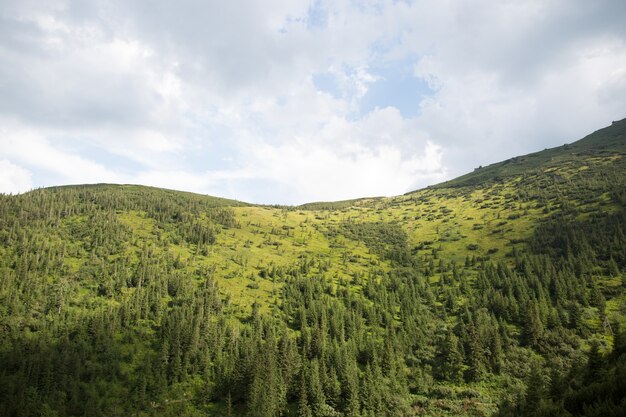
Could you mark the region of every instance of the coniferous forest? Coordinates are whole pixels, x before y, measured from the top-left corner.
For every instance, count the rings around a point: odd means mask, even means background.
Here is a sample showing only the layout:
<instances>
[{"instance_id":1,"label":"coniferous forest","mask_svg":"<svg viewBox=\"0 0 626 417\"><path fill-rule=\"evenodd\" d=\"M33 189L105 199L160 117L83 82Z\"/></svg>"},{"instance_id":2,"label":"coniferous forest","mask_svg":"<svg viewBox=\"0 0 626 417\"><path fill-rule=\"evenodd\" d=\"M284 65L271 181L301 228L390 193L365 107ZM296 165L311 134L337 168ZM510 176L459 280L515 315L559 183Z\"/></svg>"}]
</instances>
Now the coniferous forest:
<instances>
[{"instance_id":1,"label":"coniferous forest","mask_svg":"<svg viewBox=\"0 0 626 417\"><path fill-rule=\"evenodd\" d=\"M626 119L573 143L480 168L455 180L393 198L373 198L298 206L262 206L188 193L138 186L106 184L45 188L18 195L0 195L0 416L417 416L626 416Z\"/></svg>"}]
</instances>

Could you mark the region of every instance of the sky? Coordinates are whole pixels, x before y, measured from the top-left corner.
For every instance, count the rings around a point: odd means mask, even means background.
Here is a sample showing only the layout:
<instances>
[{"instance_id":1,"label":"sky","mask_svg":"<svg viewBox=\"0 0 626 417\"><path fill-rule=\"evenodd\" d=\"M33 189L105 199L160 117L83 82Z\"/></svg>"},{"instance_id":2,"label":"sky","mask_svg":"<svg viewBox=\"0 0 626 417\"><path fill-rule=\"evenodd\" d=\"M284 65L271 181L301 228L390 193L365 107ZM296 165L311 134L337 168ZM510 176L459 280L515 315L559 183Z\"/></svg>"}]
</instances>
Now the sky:
<instances>
[{"instance_id":1,"label":"sky","mask_svg":"<svg viewBox=\"0 0 626 417\"><path fill-rule=\"evenodd\" d=\"M0 193L18 193L45 186L104 182L142 184L226 197L254 203L287 204L401 194L446 180L499 160L571 142L626 116L626 3L622 0L440 0L436 1L274 0L133 0L0 0Z\"/></svg>"}]
</instances>

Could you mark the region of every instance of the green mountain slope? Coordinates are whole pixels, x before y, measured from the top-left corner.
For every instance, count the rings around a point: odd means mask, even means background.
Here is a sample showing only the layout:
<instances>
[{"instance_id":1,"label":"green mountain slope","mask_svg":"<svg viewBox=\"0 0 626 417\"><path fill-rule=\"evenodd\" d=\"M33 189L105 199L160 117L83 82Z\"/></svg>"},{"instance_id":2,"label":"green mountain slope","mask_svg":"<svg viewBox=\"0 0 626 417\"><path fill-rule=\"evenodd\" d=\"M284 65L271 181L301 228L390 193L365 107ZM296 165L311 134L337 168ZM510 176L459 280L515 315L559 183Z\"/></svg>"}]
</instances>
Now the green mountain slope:
<instances>
[{"instance_id":1,"label":"green mountain slope","mask_svg":"<svg viewBox=\"0 0 626 417\"><path fill-rule=\"evenodd\" d=\"M534 415L545 413L571 415L617 415L624 410L623 394L601 388L606 380L618 388L623 382L623 329L626 321L626 121L620 121L575 143L492 165L447 183L392 198L372 198L289 207L260 206L195 194L137 186L91 185L47 188L16 196L0 195L0 416L51 415L216 415L285 416Z\"/></svg>"},{"instance_id":2,"label":"green mountain slope","mask_svg":"<svg viewBox=\"0 0 626 417\"><path fill-rule=\"evenodd\" d=\"M505 178L512 176L524 175L562 168L568 169L574 166L583 167L589 160L614 158L626 154L626 118L620 121L613 122L611 126L601 129L574 143L522 156L516 157L484 167L477 168L473 172L435 186L439 188L444 188L484 184L488 182L501 181Z\"/></svg>"}]
</instances>

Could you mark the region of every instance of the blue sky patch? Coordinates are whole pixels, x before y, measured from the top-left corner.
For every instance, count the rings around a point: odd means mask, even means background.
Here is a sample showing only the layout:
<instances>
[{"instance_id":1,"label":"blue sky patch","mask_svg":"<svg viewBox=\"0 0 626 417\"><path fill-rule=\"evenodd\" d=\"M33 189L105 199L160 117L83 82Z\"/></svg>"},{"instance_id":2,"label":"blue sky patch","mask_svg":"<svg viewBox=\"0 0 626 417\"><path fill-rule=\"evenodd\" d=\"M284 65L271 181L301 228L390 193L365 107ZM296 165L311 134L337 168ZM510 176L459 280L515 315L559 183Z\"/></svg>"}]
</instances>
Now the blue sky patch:
<instances>
[{"instance_id":1,"label":"blue sky patch","mask_svg":"<svg viewBox=\"0 0 626 417\"><path fill-rule=\"evenodd\" d=\"M337 99L341 98L342 95L338 84L336 78L333 74L329 73L317 73L313 75L313 82L316 89L323 92L327 93Z\"/></svg>"},{"instance_id":2,"label":"blue sky patch","mask_svg":"<svg viewBox=\"0 0 626 417\"><path fill-rule=\"evenodd\" d=\"M326 28L328 21L328 11L324 8L319 0L316 1L309 7L306 20L308 29L319 28Z\"/></svg>"},{"instance_id":3,"label":"blue sky patch","mask_svg":"<svg viewBox=\"0 0 626 417\"><path fill-rule=\"evenodd\" d=\"M368 70L378 79L375 83L370 84L367 92L360 102L360 112L363 116L376 108L394 107L398 109L404 118L409 118L418 116L420 112L419 104L426 97L434 95L435 91L431 89L425 81L414 76L413 71L413 65L412 61L404 60L406 61L393 62L388 65Z\"/></svg>"}]
</instances>

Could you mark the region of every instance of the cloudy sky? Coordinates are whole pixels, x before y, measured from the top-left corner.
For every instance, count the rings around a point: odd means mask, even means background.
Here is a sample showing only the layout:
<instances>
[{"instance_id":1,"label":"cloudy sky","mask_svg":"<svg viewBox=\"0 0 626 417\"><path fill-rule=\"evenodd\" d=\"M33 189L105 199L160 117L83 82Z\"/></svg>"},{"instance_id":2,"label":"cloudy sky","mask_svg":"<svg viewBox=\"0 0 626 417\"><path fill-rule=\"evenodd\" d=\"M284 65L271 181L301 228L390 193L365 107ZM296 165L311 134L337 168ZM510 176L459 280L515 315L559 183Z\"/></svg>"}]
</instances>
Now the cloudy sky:
<instances>
[{"instance_id":1,"label":"cloudy sky","mask_svg":"<svg viewBox=\"0 0 626 417\"><path fill-rule=\"evenodd\" d=\"M144 184L234 198L250 202L291 204L379 195L396 195L465 173L477 166L572 141L626 116L626 8L624 0L439 0L435 1L277 0L180 0L176 1L134 0L0 0L0 192L14 193L49 185L104 182Z\"/></svg>"}]
</instances>

